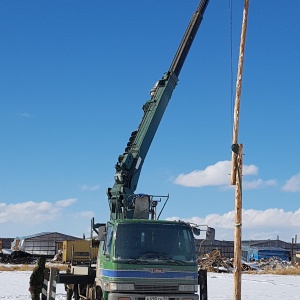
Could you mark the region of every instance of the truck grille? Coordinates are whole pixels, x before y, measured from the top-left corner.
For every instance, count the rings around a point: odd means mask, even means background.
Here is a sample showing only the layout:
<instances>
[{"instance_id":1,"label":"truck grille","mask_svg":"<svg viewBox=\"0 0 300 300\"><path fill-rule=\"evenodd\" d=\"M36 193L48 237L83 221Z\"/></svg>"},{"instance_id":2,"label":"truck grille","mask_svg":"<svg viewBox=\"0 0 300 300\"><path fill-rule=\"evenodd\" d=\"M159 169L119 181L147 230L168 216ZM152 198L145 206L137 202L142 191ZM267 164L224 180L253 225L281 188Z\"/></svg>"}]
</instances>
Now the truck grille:
<instances>
[{"instance_id":1,"label":"truck grille","mask_svg":"<svg viewBox=\"0 0 300 300\"><path fill-rule=\"evenodd\" d=\"M135 287L135 291L140 292L159 293L174 293L178 292L178 285L137 285L136 283Z\"/></svg>"}]
</instances>

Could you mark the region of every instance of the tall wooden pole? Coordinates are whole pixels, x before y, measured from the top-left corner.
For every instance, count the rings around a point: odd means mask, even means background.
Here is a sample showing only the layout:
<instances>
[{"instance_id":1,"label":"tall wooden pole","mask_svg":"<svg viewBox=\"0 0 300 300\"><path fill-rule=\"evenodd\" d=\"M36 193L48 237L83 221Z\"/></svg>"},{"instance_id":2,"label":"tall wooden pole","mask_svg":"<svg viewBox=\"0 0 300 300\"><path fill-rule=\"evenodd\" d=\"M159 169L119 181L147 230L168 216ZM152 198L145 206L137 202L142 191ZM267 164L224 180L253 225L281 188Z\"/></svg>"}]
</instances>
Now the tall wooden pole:
<instances>
[{"instance_id":1,"label":"tall wooden pole","mask_svg":"<svg viewBox=\"0 0 300 300\"><path fill-rule=\"evenodd\" d=\"M246 37L247 24L248 20L248 14L249 0L245 0L244 3L243 18L240 45L240 46L238 69L236 87L235 103L234 112L233 136L232 143L233 145L237 145L238 141L239 113L240 115L240 99L242 87L242 78L244 59L244 53ZM231 185L235 185L236 181L236 166L234 165L235 157L234 159L235 154L233 150L232 154L232 158L231 181Z\"/></svg>"},{"instance_id":2,"label":"tall wooden pole","mask_svg":"<svg viewBox=\"0 0 300 300\"><path fill-rule=\"evenodd\" d=\"M240 112L240 100L242 85L242 77L244 58L244 53L248 15L249 0L244 0L244 4L242 28L239 57L238 70L236 86L236 93L234 113L233 138L232 143L232 159L231 180L231 184L235 186L235 212L234 247L234 300L241 300L241 275L242 270L241 265L242 241L241 237L242 229L242 165L243 145L238 143L238 132Z\"/></svg>"},{"instance_id":3,"label":"tall wooden pole","mask_svg":"<svg viewBox=\"0 0 300 300\"><path fill-rule=\"evenodd\" d=\"M235 156L236 173L235 196L235 207L234 242L234 300L241 300L241 286L242 266L241 262L242 242L242 186L242 168L243 160L242 162L243 152L243 144L236 145L238 146L233 150L236 151Z\"/></svg>"}]
</instances>

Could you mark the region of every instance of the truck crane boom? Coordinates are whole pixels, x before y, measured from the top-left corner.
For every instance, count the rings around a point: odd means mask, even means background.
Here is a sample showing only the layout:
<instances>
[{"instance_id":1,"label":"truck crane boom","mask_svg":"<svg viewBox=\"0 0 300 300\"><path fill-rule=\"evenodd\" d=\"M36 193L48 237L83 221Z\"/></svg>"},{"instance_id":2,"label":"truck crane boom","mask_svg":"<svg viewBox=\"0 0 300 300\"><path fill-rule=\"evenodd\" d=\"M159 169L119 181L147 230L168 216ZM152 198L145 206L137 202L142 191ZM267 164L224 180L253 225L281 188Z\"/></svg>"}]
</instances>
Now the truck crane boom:
<instances>
[{"instance_id":1,"label":"truck crane boom","mask_svg":"<svg viewBox=\"0 0 300 300\"><path fill-rule=\"evenodd\" d=\"M115 182L112 188L108 188L107 192L110 208L111 216L111 220L120 219L133 218L132 205L142 166L150 146L169 101L177 84L179 75L189 51L197 32L203 18L203 15L210 0L201 0L197 8L192 17L176 53L172 63L169 69L150 91L151 98L143 105L144 114L137 130L132 132L124 152L119 156L115 167L116 171L114 176Z\"/></svg>"},{"instance_id":2,"label":"truck crane boom","mask_svg":"<svg viewBox=\"0 0 300 300\"><path fill-rule=\"evenodd\" d=\"M177 84L179 75L201 22L209 0L199 0L200 4L193 15L169 69L150 91L150 99L143 106L144 113L137 130L133 131L124 151L118 158L115 168L114 184L112 188L108 188L107 192L110 208L110 220L105 223L95 223L92 218L91 231L96 231L97 237L95 241L91 238L91 250L93 245L98 244L98 253L95 267L90 259L89 266L72 264L69 274L57 274L57 282L66 284L68 299L73 295L75 299L100 300L134 300L138 299L147 300L200 300L197 293L198 269L194 236L200 234L200 230L197 225L179 221L157 220L156 215L156 208L157 202L151 195L134 195L136 190L142 166L150 146L168 103Z\"/></svg>"}]
</instances>

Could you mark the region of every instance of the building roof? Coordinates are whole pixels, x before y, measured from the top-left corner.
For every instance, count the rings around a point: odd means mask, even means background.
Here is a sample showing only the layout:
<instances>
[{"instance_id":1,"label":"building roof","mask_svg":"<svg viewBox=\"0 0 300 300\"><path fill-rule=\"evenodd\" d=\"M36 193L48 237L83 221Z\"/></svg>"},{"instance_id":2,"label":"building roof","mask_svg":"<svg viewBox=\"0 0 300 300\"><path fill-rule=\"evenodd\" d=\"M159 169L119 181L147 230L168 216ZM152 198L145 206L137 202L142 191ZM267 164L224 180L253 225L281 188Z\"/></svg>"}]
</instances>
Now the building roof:
<instances>
[{"instance_id":1,"label":"building roof","mask_svg":"<svg viewBox=\"0 0 300 300\"><path fill-rule=\"evenodd\" d=\"M60 237L64 237L65 239L72 240L70 239L74 240L81 239L81 238L64 234L63 233L55 232L43 232L35 234L34 234L21 237L15 238L17 239L24 240L40 238L46 238L51 236Z\"/></svg>"},{"instance_id":2,"label":"building roof","mask_svg":"<svg viewBox=\"0 0 300 300\"><path fill-rule=\"evenodd\" d=\"M25 236L17 237L15 238L17 239L25 239L34 237L46 235L52 232L40 232L42 233L38 233Z\"/></svg>"},{"instance_id":3,"label":"building roof","mask_svg":"<svg viewBox=\"0 0 300 300\"><path fill-rule=\"evenodd\" d=\"M260 247L274 247L289 248L291 243L286 242L278 239L272 239L274 240L268 239L266 240L248 240L242 241L242 245L250 247L248 246L255 247L253 246Z\"/></svg>"},{"instance_id":4,"label":"building roof","mask_svg":"<svg viewBox=\"0 0 300 300\"><path fill-rule=\"evenodd\" d=\"M260 251L270 251L285 252L290 252L290 250L288 249L286 249L278 247L252 247L258 249Z\"/></svg>"}]
</instances>

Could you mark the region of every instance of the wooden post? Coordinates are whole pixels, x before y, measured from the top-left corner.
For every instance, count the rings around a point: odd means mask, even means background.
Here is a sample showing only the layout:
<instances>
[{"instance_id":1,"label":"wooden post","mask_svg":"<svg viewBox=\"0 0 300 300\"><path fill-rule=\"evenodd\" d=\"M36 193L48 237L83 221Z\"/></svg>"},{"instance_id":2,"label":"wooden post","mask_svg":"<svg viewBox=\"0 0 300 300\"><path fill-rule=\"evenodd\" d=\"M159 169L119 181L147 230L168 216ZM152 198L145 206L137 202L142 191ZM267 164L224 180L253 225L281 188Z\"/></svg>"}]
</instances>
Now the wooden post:
<instances>
[{"instance_id":1,"label":"wooden post","mask_svg":"<svg viewBox=\"0 0 300 300\"><path fill-rule=\"evenodd\" d=\"M58 269L56 268L51 268L50 271L49 281L47 295L47 299L51 300L55 300L56 294L56 277L58 273Z\"/></svg>"},{"instance_id":2,"label":"wooden post","mask_svg":"<svg viewBox=\"0 0 300 300\"><path fill-rule=\"evenodd\" d=\"M241 236L242 238L242 168L243 160L242 162L243 152L243 144L239 144L237 148L238 151L235 157L236 159L236 173L235 196L235 213L234 236L234 300L241 300L241 282L242 268L241 263L242 241Z\"/></svg>"},{"instance_id":3,"label":"wooden post","mask_svg":"<svg viewBox=\"0 0 300 300\"><path fill-rule=\"evenodd\" d=\"M291 258L291 262L293 262L294 250L294 238L292 238L291 249L291 254L290 252Z\"/></svg>"},{"instance_id":4,"label":"wooden post","mask_svg":"<svg viewBox=\"0 0 300 300\"><path fill-rule=\"evenodd\" d=\"M50 274L50 269L48 268L47 267L44 271L44 277L42 289L42 300L47 300L48 286Z\"/></svg>"},{"instance_id":5,"label":"wooden post","mask_svg":"<svg viewBox=\"0 0 300 300\"><path fill-rule=\"evenodd\" d=\"M240 46L238 69L236 87L235 103L234 112L233 136L232 144L235 145L238 143L238 132L240 113L240 101L242 86L242 76L244 60L244 53L246 37L247 24L248 18L248 14L249 0L245 0L244 5L243 17L241 37ZM231 185L235 185L236 181L236 165L234 165L234 161L236 160L234 157L234 150L232 153L232 157L231 180Z\"/></svg>"},{"instance_id":6,"label":"wooden post","mask_svg":"<svg viewBox=\"0 0 300 300\"><path fill-rule=\"evenodd\" d=\"M232 156L231 179L231 185L235 185L235 203L234 250L234 300L241 300L241 275L242 269L241 264L242 244L241 246L242 226L242 167L243 145L238 143L238 132L240 113L240 101L242 85L242 77L244 57L244 51L246 38L246 34L248 15L249 0L244 0L244 4L242 28L238 68L236 87L236 94L234 112L233 137L232 142Z\"/></svg>"}]
</instances>

